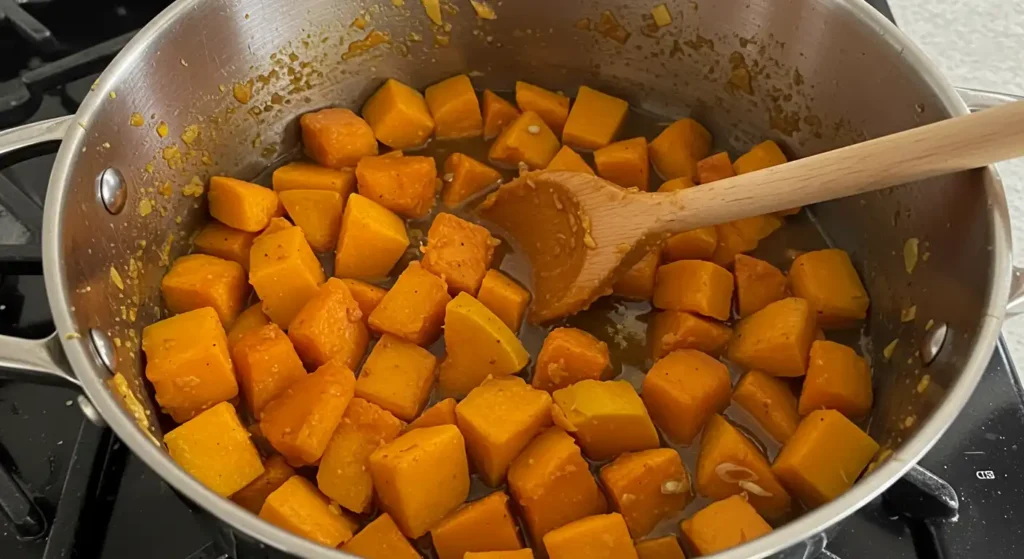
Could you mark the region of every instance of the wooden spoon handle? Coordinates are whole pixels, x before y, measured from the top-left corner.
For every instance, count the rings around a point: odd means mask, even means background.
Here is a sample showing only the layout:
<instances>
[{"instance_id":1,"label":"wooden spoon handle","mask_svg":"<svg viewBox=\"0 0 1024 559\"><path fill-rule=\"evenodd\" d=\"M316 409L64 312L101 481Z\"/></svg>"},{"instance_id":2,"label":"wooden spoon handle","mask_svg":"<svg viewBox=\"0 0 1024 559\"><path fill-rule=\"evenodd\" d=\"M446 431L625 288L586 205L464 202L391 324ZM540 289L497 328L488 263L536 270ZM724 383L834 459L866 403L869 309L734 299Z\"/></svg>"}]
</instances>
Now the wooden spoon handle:
<instances>
[{"instance_id":1,"label":"wooden spoon handle","mask_svg":"<svg viewBox=\"0 0 1024 559\"><path fill-rule=\"evenodd\" d=\"M674 233L877 190L936 176L980 167L1024 155L1024 100L950 119L808 157L759 171L672 193L671 204L660 205L661 218L650 233ZM653 201L666 202L664 195L650 197ZM666 212L666 205L675 207L674 212Z\"/></svg>"}]
</instances>

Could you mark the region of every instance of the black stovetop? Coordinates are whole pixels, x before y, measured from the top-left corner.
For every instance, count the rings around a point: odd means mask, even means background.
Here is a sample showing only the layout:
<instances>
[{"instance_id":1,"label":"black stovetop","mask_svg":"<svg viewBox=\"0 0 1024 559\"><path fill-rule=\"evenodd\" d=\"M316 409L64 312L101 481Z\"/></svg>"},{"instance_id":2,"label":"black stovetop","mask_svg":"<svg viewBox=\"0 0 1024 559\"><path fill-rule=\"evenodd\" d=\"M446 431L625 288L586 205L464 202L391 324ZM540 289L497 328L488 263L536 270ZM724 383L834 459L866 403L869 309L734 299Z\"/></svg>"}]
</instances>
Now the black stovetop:
<instances>
[{"instance_id":1,"label":"black stovetop","mask_svg":"<svg viewBox=\"0 0 1024 559\"><path fill-rule=\"evenodd\" d=\"M225 528L192 508L105 430L84 419L71 389L0 380L0 556L4 559L75 557L113 559L144 557L176 559L224 557ZM844 522L822 557L895 559L971 557L1006 558L1022 556L1024 528L1014 513L1024 500L1024 477L1017 463L1018 447L1024 446L1024 394L1002 342L968 405L921 465L949 483L959 498L958 510L951 510L904 481ZM119 3L107 0L0 0L0 129L74 112L94 78L137 28L169 3L158 0ZM39 237L46 184L53 155L34 158L0 171L0 333L40 338L53 330L41 277ZM891 19L885 0L869 2Z\"/></svg>"}]
</instances>

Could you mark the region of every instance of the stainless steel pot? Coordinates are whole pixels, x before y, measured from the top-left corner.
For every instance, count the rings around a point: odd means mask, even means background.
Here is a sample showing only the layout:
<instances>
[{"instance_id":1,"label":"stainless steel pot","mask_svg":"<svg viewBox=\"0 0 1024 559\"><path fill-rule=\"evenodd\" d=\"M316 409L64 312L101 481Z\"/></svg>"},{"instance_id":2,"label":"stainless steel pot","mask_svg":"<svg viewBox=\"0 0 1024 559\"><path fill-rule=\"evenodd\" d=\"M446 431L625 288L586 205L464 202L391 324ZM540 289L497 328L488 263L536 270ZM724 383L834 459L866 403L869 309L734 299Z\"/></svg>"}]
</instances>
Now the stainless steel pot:
<instances>
[{"instance_id":1,"label":"stainless steel pot","mask_svg":"<svg viewBox=\"0 0 1024 559\"><path fill-rule=\"evenodd\" d=\"M478 86L507 90L518 77L570 92L583 82L624 97L637 106L665 116L681 116L687 107L721 139L739 149L767 136L778 139L800 156L967 112L967 106L923 54L887 21L860 0L669 0L673 24L659 29L650 21L647 4L575 0L494 2L497 20L479 20L468 2L444 4L442 26L431 25L420 3L298 0L178 0L139 33L108 68L75 116L0 133L0 155L43 142L61 142L45 205L43 249L45 280L58 333L41 342L0 338L0 365L43 378L82 386L82 406L109 424L129 447L179 492L238 530L275 548L304 556L341 556L267 524L203 487L174 464L159 443L161 431L141 374L140 327L159 318L159 281L169 259L188 251L190 235L206 217L202 198L185 194L213 173L251 177L297 145L296 116L325 105L357 106L387 76L421 87L454 73L471 72ZM967 400L991 355L1011 291L1010 237L1004 193L993 168L935 179L940 185L912 186L816 206L812 213L836 245L851 251L872 295L866 349L874 361L877 404L870 432L893 454L848 493L757 540L717 557L806 557L822 547L832 526L905 474L942 433ZM388 34L389 42L362 52L352 46L372 29ZM918 260L911 273L903 255L908 239L918 239ZM916 320L902 323L899 311L916 305ZM889 359L881 350L899 339ZM110 373L127 380L117 389Z\"/></svg>"}]
</instances>

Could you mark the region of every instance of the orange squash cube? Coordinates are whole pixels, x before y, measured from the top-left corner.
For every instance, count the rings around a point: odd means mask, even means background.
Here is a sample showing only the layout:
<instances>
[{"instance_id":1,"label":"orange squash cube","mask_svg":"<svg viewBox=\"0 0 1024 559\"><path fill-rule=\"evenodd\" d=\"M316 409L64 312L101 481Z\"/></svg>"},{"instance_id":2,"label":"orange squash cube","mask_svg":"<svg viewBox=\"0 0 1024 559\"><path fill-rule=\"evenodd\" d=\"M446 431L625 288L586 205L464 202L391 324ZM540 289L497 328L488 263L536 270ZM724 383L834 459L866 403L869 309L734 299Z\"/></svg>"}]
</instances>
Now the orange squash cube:
<instances>
[{"instance_id":1,"label":"orange squash cube","mask_svg":"<svg viewBox=\"0 0 1024 559\"><path fill-rule=\"evenodd\" d=\"M724 500L718 501L709 505L681 523L680 527L683 537L691 548L701 555L710 555L748 542L771 532L772 528L742 496L734 495Z\"/></svg>"},{"instance_id":2,"label":"orange squash cube","mask_svg":"<svg viewBox=\"0 0 1024 559\"><path fill-rule=\"evenodd\" d=\"M385 333L374 347L361 368L356 385L356 395L380 406L404 421L411 421L417 417L427 402L436 377L436 357L428 351L414 344Z\"/></svg>"},{"instance_id":3,"label":"orange squash cube","mask_svg":"<svg viewBox=\"0 0 1024 559\"><path fill-rule=\"evenodd\" d=\"M693 312L720 320L728 320L731 314L733 286L733 277L725 268L709 262L697 260L682 260L658 267L653 299L655 308Z\"/></svg>"},{"instance_id":4,"label":"orange squash cube","mask_svg":"<svg viewBox=\"0 0 1024 559\"><path fill-rule=\"evenodd\" d=\"M878 444L837 410L819 410L809 414L800 423L796 431L783 447L772 466L773 472L784 486L807 507L814 508L833 500L851 487L880 448Z\"/></svg>"},{"instance_id":5,"label":"orange squash cube","mask_svg":"<svg viewBox=\"0 0 1024 559\"><path fill-rule=\"evenodd\" d=\"M487 379L479 386L470 391L467 397L456 406L457 425L465 438L470 459L484 483L495 488L504 482L508 468L512 461L540 431L551 425L551 396L545 392L530 387L520 377L510 377Z\"/></svg>"},{"instance_id":6,"label":"orange squash cube","mask_svg":"<svg viewBox=\"0 0 1024 559\"><path fill-rule=\"evenodd\" d=\"M578 153L568 146L562 146L556 154L547 165L546 170L553 171L569 171L580 172L592 175L596 175L593 170Z\"/></svg>"},{"instance_id":7,"label":"orange squash cube","mask_svg":"<svg viewBox=\"0 0 1024 559\"><path fill-rule=\"evenodd\" d=\"M345 410L353 396L355 381L353 373L339 360L333 360L293 383L265 406L260 422L260 429L270 444L295 466L314 464L321 458L333 433L340 422Z\"/></svg>"},{"instance_id":8,"label":"orange squash cube","mask_svg":"<svg viewBox=\"0 0 1024 559\"><path fill-rule=\"evenodd\" d=\"M817 313L819 326L825 329L849 328L864 320L870 303L868 295L847 253L840 249L826 249L802 254L793 261L789 273L789 283L794 295L807 300Z\"/></svg>"},{"instance_id":9,"label":"orange squash cube","mask_svg":"<svg viewBox=\"0 0 1024 559\"><path fill-rule=\"evenodd\" d=\"M360 514L370 512L373 496L373 482L368 469L370 455L379 447L397 438L402 431L403 423L388 411L359 397L354 397L349 403L339 424L333 433L321 458L317 472L317 485L322 492L347 510Z\"/></svg>"},{"instance_id":10,"label":"orange squash cube","mask_svg":"<svg viewBox=\"0 0 1024 559\"><path fill-rule=\"evenodd\" d=\"M436 163L432 157L418 156L409 156L393 157L387 155L362 158L356 167L357 187L360 194L394 212L408 218L417 219L426 216L433 206L437 185L437 176Z\"/></svg>"},{"instance_id":11,"label":"orange squash cube","mask_svg":"<svg viewBox=\"0 0 1024 559\"><path fill-rule=\"evenodd\" d=\"M455 411L457 403L454 398L446 398L423 411L418 418L408 424L405 430L410 431L416 429L441 425L457 425L457 420Z\"/></svg>"},{"instance_id":12,"label":"orange squash cube","mask_svg":"<svg viewBox=\"0 0 1024 559\"><path fill-rule=\"evenodd\" d=\"M270 320L263 312L260 304L256 303L238 315L238 316L227 331L227 335L229 350L232 350L243 337L249 332L270 324Z\"/></svg>"},{"instance_id":13,"label":"orange squash cube","mask_svg":"<svg viewBox=\"0 0 1024 559\"><path fill-rule=\"evenodd\" d=\"M482 551L514 551L523 547L513 515L508 505L509 497L505 492L496 492L459 508L431 530L431 537L438 559L462 559L467 552Z\"/></svg>"},{"instance_id":14,"label":"orange squash cube","mask_svg":"<svg viewBox=\"0 0 1024 559\"><path fill-rule=\"evenodd\" d=\"M779 443L785 444L795 431L800 421L797 399L788 385L782 380L757 370L751 370L742 377L735 387L732 398L735 403L745 410Z\"/></svg>"},{"instance_id":15,"label":"orange squash cube","mask_svg":"<svg viewBox=\"0 0 1024 559\"><path fill-rule=\"evenodd\" d=\"M656 273L660 263L660 248L655 248L628 270L614 283L612 288L615 295L636 300L649 300L653 296L655 283Z\"/></svg>"},{"instance_id":16,"label":"orange squash cube","mask_svg":"<svg viewBox=\"0 0 1024 559\"><path fill-rule=\"evenodd\" d=\"M759 311L741 320L736 326L726 354L729 360L746 369L757 369L776 376L803 376L807 369L809 351L815 335L816 326L815 313L806 300L795 298L787 298L770 304Z\"/></svg>"},{"instance_id":17,"label":"orange squash cube","mask_svg":"<svg viewBox=\"0 0 1024 559\"><path fill-rule=\"evenodd\" d=\"M649 171L648 148L646 140L640 137L615 142L599 149L594 152L595 167L599 176L624 188L637 188L642 191L647 191L649 187Z\"/></svg>"},{"instance_id":18,"label":"orange squash cube","mask_svg":"<svg viewBox=\"0 0 1024 559\"><path fill-rule=\"evenodd\" d=\"M435 123L423 95L410 87L394 79L389 79L367 100L362 109L362 116L371 127L377 140L396 150L408 149L422 146L434 131Z\"/></svg>"},{"instance_id":19,"label":"orange squash cube","mask_svg":"<svg viewBox=\"0 0 1024 559\"><path fill-rule=\"evenodd\" d=\"M439 391L443 397L463 397L489 377L499 378L518 373L528 363L529 355L516 335L493 313L477 300L467 293L460 293L445 307L444 332L447 356L440 366L439 377Z\"/></svg>"},{"instance_id":20,"label":"orange squash cube","mask_svg":"<svg viewBox=\"0 0 1024 559\"><path fill-rule=\"evenodd\" d=\"M514 332L518 331L531 297L527 290L498 270L491 269L486 272L476 298L500 319Z\"/></svg>"},{"instance_id":21,"label":"orange squash cube","mask_svg":"<svg viewBox=\"0 0 1024 559\"><path fill-rule=\"evenodd\" d=\"M464 559L534 559L534 554L530 548L511 551L474 552L468 552L464 555Z\"/></svg>"},{"instance_id":22,"label":"orange squash cube","mask_svg":"<svg viewBox=\"0 0 1024 559\"><path fill-rule=\"evenodd\" d=\"M725 325L685 311L659 311L654 314L648 329L648 341L652 357L657 360L676 350L683 349L693 349L716 357L725 350L732 335L732 329Z\"/></svg>"},{"instance_id":23,"label":"orange squash cube","mask_svg":"<svg viewBox=\"0 0 1024 559\"><path fill-rule=\"evenodd\" d=\"M551 531L544 536L543 543L550 559L637 559L637 555L624 519L619 513L606 514L591 516L577 520Z\"/></svg>"},{"instance_id":24,"label":"orange squash cube","mask_svg":"<svg viewBox=\"0 0 1024 559\"><path fill-rule=\"evenodd\" d=\"M314 485L300 475L294 475L268 496L259 514L261 518L272 524L327 547L333 548L351 539L358 526L357 520L344 513L317 490Z\"/></svg>"},{"instance_id":25,"label":"orange squash cube","mask_svg":"<svg viewBox=\"0 0 1024 559\"><path fill-rule=\"evenodd\" d=\"M700 184L705 184L719 180L735 176L735 173L730 159L728 153L724 152L720 152L704 158L697 162L697 179Z\"/></svg>"},{"instance_id":26,"label":"orange squash cube","mask_svg":"<svg viewBox=\"0 0 1024 559\"><path fill-rule=\"evenodd\" d=\"M513 104L502 98L489 89L485 89L482 98L483 130L484 139L488 140L497 136L505 127L519 116L520 112Z\"/></svg>"},{"instance_id":27,"label":"orange squash cube","mask_svg":"<svg viewBox=\"0 0 1024 559\"><path fill-rule=\"evenodd\" d=\"M444 164L444 185L442 193L442 203L449 208L456 207L469 198L490 186L497 184L502 180L501 174L492 168L464 154L456 152L448 156Z\"/></svg>"},{"instance_id":28,"label":"orange squash cube","mask_svg":"<svg viewBox=\"0 0 1024 559\"><path fill-rule=\"evenodd\" d=\"M690 479L679 455L675 450L667 448L657 448L639 452L624 454L601 468L599 477L611 500L612 508L623 516L633 538L639 538L649 534L661 520L683 509L692 499Z\"/></svg>"},{"instance_id":29,"label":"orange squash cube","mask_svg":"<svg viewBox=\"0 0 1024 559\"><path fill-rule=\"evenodd\" d=\"M350 110L342 108L326 108L314 112L303 114L299 119L304 150L307 155L319 164L329 168L339 169L354 166L362 157L376 155L378 151L378 145L373 130L368 123Z\"/></svg>"},{"instance_id":30,"label":"orange squash cube","mask_svg":"<svg viewBox=\"0 0 1024 559\"><path fill-rule=\"evenodd\" d=\"M243 335L232 349L232 356L238 379L247 407L254 417L259 419L265 406L290 386L306 375L306 371L292 343L282 330L275 324L271 323Z\"/></svg>"},{"instance_id":31,"label":"orange squash cube","mask_svg":"<svg viewBox=\"0 0 1024 559\"><path fill-rule=\"evenodd\" d=\"M806 415L815 410L824 409L834 409L854 420L862 419L870 413L873 400L871 371L867 361L852 348L831 341L814 341L811 346L807 371L800 396L798 410L801 415Z\"/></svg>"},{"instance_id":32,"label":"orange squash cube","mask_svg":"<svg viewBox=\"0 0 1024 559\"><path fill-rule=\"evenodd\" d=\"M291 190L320 190L338 193L343 201L355 190L356 182L354 169L350 167L339 169L335 169L305 162L296 161L277 168L272 175L272 183L274 191L279 193Z\"/></svg>"},{"instance_id":33,"label":"orange squash cube","mask_svg":"<svg viewBox=\"0 0 1024 559\"><path fill-rule=\"evenodd\" d=\"M361 279L374 279L387 276L409 246L409 240L404 221L388 209L365 197L353 193L349 198L343 214L335 258L334 276Z\"/></svg>"},{"instance_id":34,"label":"orange squash cube","mask_svg":"<svg viewBox=\"0 0 1024 559\"><path fill-rule=\"evenodd\" d=\"M557 136L561 136L569 114L570 102L569 98L561 94L521 81L517 81L515 88L516 103L522 112L536 112Z\"/></svg>"},{"instance_id":35,"label":"orange squash cube","mask_svg":"<svg viewBox=\"0 0 1024 559\"><path fill-rule=\"evenodd\" d=\"M145 377L153 384L156 402L179 424L216 404L234 398L239 391L228 349L227 338L216 311L208 307L184 313L154 323L143 328L142 347L146 356Z\"/></svg>"},{"instance_id":36,"label":"orange squash cube","mask_svg":"<svg viewBox=\"0 0 1024 559\"><path fill-rule=\"evenodd\" d=\"M666 180L682 177L687 177L692 181L696 182L698 178L697 171L697 162L709 155L711 140L711 134L698 122L689 118L675 121L659 134L650 144L650 157L656 171Z\"/></svg>"},{"instance_id":37,"label":"orange squash cube","mask_svg":"<svg viewBox=\"0 0 1024 559\"><path fill-rule=\"evenodd\" d=\"M623 126L629 110L628 103L624 100L601 92L586 86L581 86L565 123L561 139L565 145L583 149L598 149L606 146L612 142Z\"/></svg>"},{"instance_id":38,"label":"orange squash cube","mask_svg":"<svg viewBox=\"0 0 1024 559\"><path fill-rule=\"evenodd\" d=\"M662 259L665 264L681 260L706 260L712 258L718 246L718 231L715 226L697 229L673 235L664 244L662 250Z\"/></svg>"},{"instance_id":39,"label":"orange squash cube","mask_svg":"<svg viewBox=\"0 0 1024 559\"><path fill-rule=\"evenodd\" d=\"M263 310L272 321L285 328L306 303L317 294L319 287L326 279L319 262L307 242L300 227L291 227L256 239L251 250L249 281L262 301Z\"/></svg>"},{"instance_id":40,"label":"orange squash cube","mask_svg":"<svg viewBox=\"0 0 1024 559\"><path fill-rule=\"evenodd\" d=\"M288 334L304 364L311 369L315 369L338 357L346 367L355 368L362 359L369 341L369 333L362 319L362 313L358 304L345 284L336 278L329 278L319 289L316 295L307 302L291 322Z\"/></svg>"},{"instance_id":41,"label":"orange squash cube","mask_svg":"<svg viewBox=\"0 0 1024 559\"><path fill-rule=\"evenodd\" d=\"M267 497L296 473L282 456L275 454L264 462L264 472L251 482L231 496L231 500L254 514L258 515Z\"/></svg>"},{"instance_id":42,"label":"orange squash cube","mask_svg":"<svg viewBox=\"0 0 1024 559\"><path fill-rule=\"evenodd\" d=\"M232 228L247 232L259 232L269 224L271 218L278 215L279 202L277 194L272 190L255 184L224 176L212 176L210 182L207 199L211 216Z\"/></svg>"},{"instance_id":43,"label":"orange squash cube","mask_svg":"<svg viewBox=\"0 0 1024 559\"><path fill-rule=\"evenodd\" d=\"M508 474L508 484L511 495L518 505L533 542L541 542L545 534L552 530L584 517L607 512L607 503L579 449L571 437L559 428L552 427L537 436L511 464Z\"/></svg>"},{"instance_id":44,"label":"orange squash cube","mask_svg":"<svg viewBox=\"0 0 1024 559\"><path fill-rule=\"evenodd\" d=\"M422 262L424 269L442 278L447 282L450 293L456 295L463 291L475 296L493 259L494 246L489 231L485 228L448 213L439 213L434 219L428 232L427 243L423 250L424 256Z\"/></svg>"},{"instance_id":45,"label":"orange squash cube","mask_svg":"<svg viewBox=\"0 0 1024 559\"><path fill-rule=\"evenodd\" d=\"M362 315L362 319L365 323L369 316L387 293L386 289L363 281L347 278L345 278L340 281L346 286L358 305Z\"/></svg>"},{"instance_id":46,"label":"orange squash cube","mask_svg":"<svg viewBox=\"0 0 1024 559\"><path fill-rule=\"evenodd\" d=\"M536 112L526 111L505 127L492 144L488 154L489 160L511 167L523 163L533 169L544 169L554 157L560 147L557 137Z\"/></svg>"},{"instance_id":47,"label":"orange squash cube","mask_svg":"<svg viewBox=\"0 0 1024 559\"><path fill-rule=\"evenodd\" d=\"M683 176L664 181L659 187L657 191L660 192L673 192L694 187L697 184L688 176Z\"/></svg>"},{"instance_id":48,"label":"orange squash cube","mask_svg":"<svg viewBox=\"0 0 1024 559\"><path fill-rule=\"evenodd\" d=\"M174 315L205 307L210 307L216 310L222 324L230 326L242 311L250 292L245 270L239 263L203 254L192 254L177 258L161 280L161 292L167 307Z\"/></svg>"},{"instance_id":49,"label":"orange squash cube","mask_svg":"<svg viewBox=\"0 0 1024 559\"><path fill-rule=\"evenodd\" d=\"M715 225L716 234L718 243L710 259L714 263L727 268L733 265L735 256L739 254L752 251L757 248L760 239L746 236L736 226L736 222ZM752 221L760 220L762 216L748 218Z\"/></svg>"},{"instance_id":50,"label":"orange squash cube","mask_svg":"<svg viewBox=\"0 0 1024 559\"><path fill-rule=\"evenodd\" d=\"M568 387L557 390L551 395L556 407L553 411L556 421L577 438L584 452L590 459L599 461L613 458L625 452L632 452L659 447L658 434L642 400L627 381L609 381L583 380Z\"/></svg>"},{"instance_id":51,"label":"orange squash cube","mask_svg":"<svg viewBox=\"0 0 1024 559\"><path fill-rule=\"evenodd\" d=\"M732 165L736 175L740 175L770 167L783 164L787 162L787 158L776 143L770 139L753 147L746 153L738 158Z\"/></svg>"},{"instance_id":52,"label":"orange squash cube","mask_svg":"<svg viewBox=\"0 0 1024 559\"><path fill-rule=\"evenodd\" d=\"M599 380L606 378L611 372L610 355L608 345L587 332L576 328L563 327L552 330L546 337L537 358L532 384L536 388L550 392L567 387L577 382L588 379Z\"/></svg>"},{"instance_id":53,"label":"orange squash cube","mask_svg":"<svg viewBox=\"0 0 1024 559\"><path fill-rule=\"evenodd\" d=\"M340 547L341 551L357 557L368 559L422 559L420 555L405 536L401 532L390 515L384 513L372 521L349 541Z\"/></svg>"},{"instance_id":54,"label":"orange squash cube","mask_svg":"<svg viewBox=\"0 0 1024 559\"><path fill-rule=\"evenodd\" d=\"M727 367L719 361L696 350L685 349L672 352L654 364L645 377L642 387L642 399L655 423L666 435L668 439L678 444L689 445L700 432L706 422L713 414L722 412L729 404L731 393L731 383Z\"/></svg>"},{"instance_id":55,"label":"orange squash cube","mask_svg":"<svg viewBox=\"0 0 1024 559\"><path fill-rule=\"evenodd\" d=\"M637 554L639 559L686 559L679 543L675 536L664 536L664 537L637 542L635 546Z\"/></svg>"},{"instance_id":56,"label":"orange squash cube","mask_svg":"<svg viewBox=\"0 0 1024 559\"><path fill-rule=\"evenodd\" d=\"M273 217L267 227L256 236L253 240L259 239L268 235L294 227L294 225L286 217ZM251 256L251 248L250 250L250 258Z\"/></svg>"},{"instance_id":57,"label":"orange squash cube","mask_svg":"<svg viewBox=\"0 0 1024 559\"><path fill-rule=\"evenodd\" d=\"M418 538L426 533L464 501L469 493L470 480L464 440L457 427L448 425L412 430L377 449L370 457L369 468L381 508L392 517L407 537Z\"/></svg>"},{"instance_id":58,"label":"orange squash cube","mask_svg":"<svg viewBox=\"0 0 1024 559\"><path fill-rule=\"evenodd\" d=\"M445 307L451 301L445 281L424 269L419 262L411 262L369 317L369 327L380 333L388 333L421 346L430 345L440 334L445 315Z\"/></svg>"},{"instance_id":59,"label":"orange squash cube","mask_svg":"<svg viewBox=\"0 0 1024 559\"><path fill-rule=\"evenodd\" d=\"M241 265L243 269L248 270L251 247L256 234L254 233L237 230L217 222L211 222L205 226L195 238L193 243L197 252L235 262Z\"/></svg>"},{"instance_id":60,"label":"orange squash cube","mask_svg":"<svg viewBox=\"0 0 1024 559\"><path fill-rule=\"evenodd\" d=\"M288 190L280 193L279 197L289 216L295 224L301 228L311 248L317 252L326 252L335 250L339 232L344 201L339 193L321 190Z\"/></svg>"},{"instance_id":61,"label":"orange squash cube","mask_svg":"<svg viewBox=\"0 0 1024 559\"><path fill-rule=\"evenodd\" d=\"M187 472L217 494L225 498L240 490L265 472L257 450L250 439L249 434L241 423L233 406L227 402L221 402L190 419L166 434L164 440L171 458Z\"/></svg>"},{"instance_id":62,"label":"orange squash cube","mask_svg":"<svg viewBox=\"0 0 1024 559\"><path fill-rule=\"evenodd\" d=\"M439 140L472 137L481 135L483 130L483 121L480 105L470 79L467 75L461 74L447 79L426 88L424 94L426 103L435 123L434 136Z\"/></svg>"},{"instance_id":63,"label":"orange squash cube","mask_svg":"<svg viewBox=\"0 0 1024 559\"><path fill-rule=\"evenodd\" d=\"M735 256L733 272L735 276L738 314L741 318L751 315L771 303L785 298L787 281L782 272L767 262L741 254Z\"/></svg>"}]
</instances>

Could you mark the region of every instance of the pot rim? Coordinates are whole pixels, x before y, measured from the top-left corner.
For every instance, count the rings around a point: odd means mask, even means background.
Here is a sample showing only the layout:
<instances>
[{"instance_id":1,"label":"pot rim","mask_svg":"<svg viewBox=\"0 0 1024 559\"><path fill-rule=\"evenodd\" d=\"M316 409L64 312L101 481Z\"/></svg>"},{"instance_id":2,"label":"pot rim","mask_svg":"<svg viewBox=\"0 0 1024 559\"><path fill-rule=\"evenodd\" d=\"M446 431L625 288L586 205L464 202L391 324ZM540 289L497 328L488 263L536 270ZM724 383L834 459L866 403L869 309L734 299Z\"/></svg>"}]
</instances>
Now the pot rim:
<instances>
[{"instance_id":1,"label":"pot rim","mask_svg":"<svg viewBox=\"0 0 1024 559\"><path fill-rule=\"evenodd\" d=\"M61 145L50 177L44 210L43 265L46 290L58 335L73 370L85 373L76 375L89 399L121 440L168 484L223 522L262 543L304 557L352 557L342 552L331 550L274 526L205 487L174 463L162 449L153 444L115 398L103 380L110 375L85 344L70 342L66 334L80 331L70 312L69 288L60 256L64 232L62 212L72 166L86 139L85 129L70 125ZM966 403L990 359L998 337L1010 288L1011 266L1011 238L1005 194L994 167L989 166L980 172L989 201L989 216L994 227L992 284L978 335L979 342L964 365L962 374L926 422L885 462L839 498L788 523L765 536L713 556L717 559L759 559L811 539L869 502L896 481L932 447ZM918 70L951 115L967 114L967 107L937 67L891 22L862 0L830 0L869 26L893 49L899 49L910 67ZM146 57L150 43L182 14L205 0L177 0L147 24L128 44L100 76L94 94L88 96L74 118L88 126L108 90L128 76L137 63ZM820 546L824 547L827 538L821 537Z\"/></svg>"}]
</instances>

